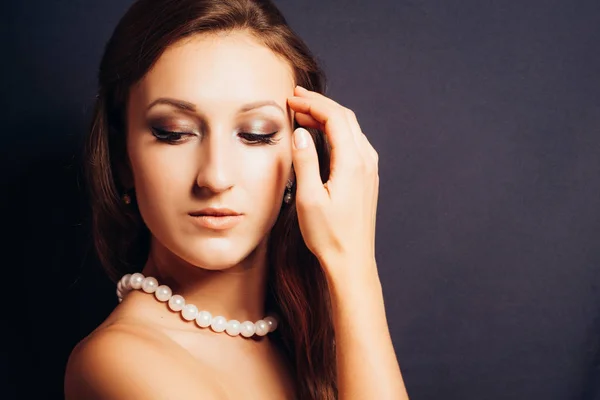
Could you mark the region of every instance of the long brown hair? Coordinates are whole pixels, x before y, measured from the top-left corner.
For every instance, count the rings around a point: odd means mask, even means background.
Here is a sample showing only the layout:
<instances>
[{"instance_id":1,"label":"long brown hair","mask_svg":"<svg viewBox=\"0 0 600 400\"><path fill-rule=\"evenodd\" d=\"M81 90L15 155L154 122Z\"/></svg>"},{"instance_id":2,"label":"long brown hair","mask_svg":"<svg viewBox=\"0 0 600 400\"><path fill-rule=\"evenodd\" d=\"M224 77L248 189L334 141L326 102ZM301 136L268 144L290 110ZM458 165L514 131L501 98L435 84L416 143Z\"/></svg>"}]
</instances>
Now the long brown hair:
<instances>
[{"instance_id":1,"label":"long brown hair","mask_svg":"<svg viewBox=\"0 0 600 400\"><path fill-rule=\"evenodd\" d=\"M116 282L123 274L141 270L149 254L150 234L134 202L126 207L121 198L126 189L120 173L128 167L125 146L126 122L126 104L130 87L144 76L169 46L182 39L196 34L243 30L289 62L294 72L295 83L323 94L325 90L325 77L315 58L301 39L293 32L280 12L270 0L140 0L134 3L119 22L107 44L100 64L98 92L92 124L86 144L84 160L91 201L94 244L100 260L108 275ZM335 344L327 284L322 270L316 258L306 247L299 228L294 201L288 205L284 205L269 238L268 262L269 266L267 308L280 316L280 328L273 333L273 339L280 345L294 369L299 399L337 399ZM310 128L319 156L321 177L324 182L329 176L329 146L322 132Z\"/></svg>"}]
</instances>

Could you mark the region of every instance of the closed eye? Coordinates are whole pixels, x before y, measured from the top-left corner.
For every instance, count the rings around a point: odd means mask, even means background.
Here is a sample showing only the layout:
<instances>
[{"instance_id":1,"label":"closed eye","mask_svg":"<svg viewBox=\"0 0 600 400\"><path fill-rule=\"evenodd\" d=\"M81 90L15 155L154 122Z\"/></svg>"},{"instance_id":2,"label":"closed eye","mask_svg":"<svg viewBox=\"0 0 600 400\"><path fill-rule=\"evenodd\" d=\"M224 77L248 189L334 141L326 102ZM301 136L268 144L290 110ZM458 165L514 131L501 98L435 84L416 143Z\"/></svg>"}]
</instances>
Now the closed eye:
<instances>
[{"instance_id":1,"label":"closed eye","mask_svg":"<svg viewBox=\"0 0 600 400\"><path fill-rule=\"evenodd\" d=\"M155 136L158 141L165 142L171 144L175 144L183 142L185 137L195 136L195 133L170 131L155 127L150 128L154 137ZM241 132L237 135L246 143L252 145L259 145L263 144L272 145L277 143L281 139L276 139L274 138L278 131L267 134L259 134L247 132Z\"/></svg>"},{"instance_id":2,"label":"closed eye","mask_svg":"<svg viewBox=\"0 0 600 400\"><path fill-rule=\"evenodd\" d=\"M165 142L172 144L174 144L182 142L183 137L189 136L193 136L194 133L169 131L154 127L150 128L154 137L155 136L158 141Z\"/></svg>"},{"instance_id":3,"label":"closed eye","mask_svg":"<svg viewBox=\"0 0 600 400\"><path fill-rule=\"evenodd\" d=\"M271 145L276 143L281 139L275 139L274 136L279 132L275 132L268 134L259 134L243 132L237 133L243 140L245 142L252 145L265 144Z\"/></svg>"}]
</instances>

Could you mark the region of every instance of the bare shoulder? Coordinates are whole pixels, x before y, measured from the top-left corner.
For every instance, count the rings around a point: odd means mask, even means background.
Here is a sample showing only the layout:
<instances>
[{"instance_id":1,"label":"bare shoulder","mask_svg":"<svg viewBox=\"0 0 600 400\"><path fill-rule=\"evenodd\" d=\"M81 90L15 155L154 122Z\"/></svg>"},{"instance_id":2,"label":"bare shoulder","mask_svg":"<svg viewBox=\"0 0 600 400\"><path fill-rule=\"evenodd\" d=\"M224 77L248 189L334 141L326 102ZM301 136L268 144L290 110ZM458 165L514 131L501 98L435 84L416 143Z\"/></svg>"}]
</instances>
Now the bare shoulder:
<instances>
[{"instance_id":1,"label":"bare shoulder","mask_svg":"<svg viewBox=\"0 0 600 400\"><path fill-rule=\"evenodd\" d=\"M198 399L201 393L203 399L225 399L225 393L212 381L210 370L203 371L201 366L183 358L175 357L166 344L156 335L133 325L115 324L96 331L79 343L70 354L66 369L64 384L66 400L84 399L88 400L153 399Z\"/></svg>"}]
</instances>

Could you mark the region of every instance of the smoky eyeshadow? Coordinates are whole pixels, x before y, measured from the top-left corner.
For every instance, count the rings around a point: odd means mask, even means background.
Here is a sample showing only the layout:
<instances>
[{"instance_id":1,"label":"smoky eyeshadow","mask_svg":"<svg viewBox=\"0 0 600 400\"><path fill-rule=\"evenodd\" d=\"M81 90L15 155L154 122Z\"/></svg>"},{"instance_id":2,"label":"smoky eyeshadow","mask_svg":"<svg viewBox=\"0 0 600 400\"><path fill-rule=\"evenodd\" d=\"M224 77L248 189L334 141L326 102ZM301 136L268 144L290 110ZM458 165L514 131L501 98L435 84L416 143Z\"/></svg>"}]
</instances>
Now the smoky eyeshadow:
<instances>
[{"instance_id":1,"label":"smoky eyeshadow","mask_svg":"<svg viewBox=\"0 0 600 400\"><path fill-rule=\"evenodd\" d=\"M177 131L195 132L195 133L203 131L206 123L198 118L183 118L172 115L166 115L162 115L148 116L147 120L149 128L156 127L166 130ZM235 131L240 132L247 132L259 134L269 134L284 129L281 123L271 118L246 118L236 125Z\"/></svg>"},{"instance_id":2,"label":"smoky eyeshadow","mask_svg":"<svg viewBox=\"0 0 600 400\"><path fill-rule=\"evenodd\" d=\"M279 124L269 121L258 121L253 123L245 123L240 125L239 131L244 132L249 132L263 134L267 134L282 130Z\"/></svg>"},{"instance_id":3,"label":"smoky eyeshadow","mask_svg":"<svg viewBox=\"0 0 600 400\"><path fill-rule=\"evenodd\" d=\"M171 117L150 117L147 121L149 129L155 127L165 130L175 131L182 132L197 132L201 130L201 126L195 123L188 120L183 120Z\"/></svg>"}]
</instances>

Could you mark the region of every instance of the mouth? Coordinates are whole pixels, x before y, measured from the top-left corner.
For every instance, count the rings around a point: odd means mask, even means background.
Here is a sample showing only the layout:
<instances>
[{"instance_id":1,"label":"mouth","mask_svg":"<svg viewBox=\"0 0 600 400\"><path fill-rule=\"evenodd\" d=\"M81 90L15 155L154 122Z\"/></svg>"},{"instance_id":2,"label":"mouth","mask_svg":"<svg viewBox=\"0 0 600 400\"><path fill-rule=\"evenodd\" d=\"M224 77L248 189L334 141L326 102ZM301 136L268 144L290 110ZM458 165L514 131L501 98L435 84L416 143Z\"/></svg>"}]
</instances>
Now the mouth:
<instances>
[{"instance_id":1,"label":"mouth","mask_svg":"<svg viewBox=\"0 0 600 400\"><path fill-rule=\"evenodd\" d=\"M213 230L223 230L230 229L237 225L243 219L243 215L223 215L219 216L209 215L201 215L197 216L192 216L192 219L195 224L200 227Z\"/></svg>"},{"instance_id":2,"label":"mouth","mask_svg":"<svg viewBox=\"0 0 600 400\"><path fill-rule=\"evenodd\" d=\"M243 215L239 213L230 209L224 208L206 208L201 210L195 211L190 213L191 216L196 217L201 217L206 216L217 217L238 216Z\"/></svg>"}]
</instances>

